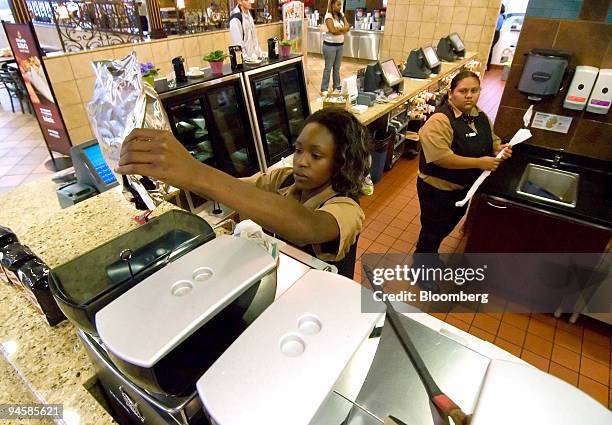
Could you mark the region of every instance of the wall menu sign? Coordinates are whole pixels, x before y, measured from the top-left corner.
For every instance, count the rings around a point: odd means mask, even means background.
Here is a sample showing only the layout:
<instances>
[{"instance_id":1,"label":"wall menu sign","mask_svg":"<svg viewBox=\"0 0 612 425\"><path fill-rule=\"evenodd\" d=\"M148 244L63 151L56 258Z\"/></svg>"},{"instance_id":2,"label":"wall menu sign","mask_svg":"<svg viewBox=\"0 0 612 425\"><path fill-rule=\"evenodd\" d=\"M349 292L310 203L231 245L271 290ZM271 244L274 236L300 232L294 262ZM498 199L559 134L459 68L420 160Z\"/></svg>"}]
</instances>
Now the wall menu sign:
<instances>
[{"instance_id":1,"label":"wall menu sign","mask_svg":"<svg viewBox=\"0 0 612 425\"><path fill-rule=\"evenodd\" d=\"M43 56L31 23L17 24L2 22L15 59L18 66L45 140L49 150L69 155L71 144L68 133L54 95L42 58Z\"/></svg>"}]
</instances>

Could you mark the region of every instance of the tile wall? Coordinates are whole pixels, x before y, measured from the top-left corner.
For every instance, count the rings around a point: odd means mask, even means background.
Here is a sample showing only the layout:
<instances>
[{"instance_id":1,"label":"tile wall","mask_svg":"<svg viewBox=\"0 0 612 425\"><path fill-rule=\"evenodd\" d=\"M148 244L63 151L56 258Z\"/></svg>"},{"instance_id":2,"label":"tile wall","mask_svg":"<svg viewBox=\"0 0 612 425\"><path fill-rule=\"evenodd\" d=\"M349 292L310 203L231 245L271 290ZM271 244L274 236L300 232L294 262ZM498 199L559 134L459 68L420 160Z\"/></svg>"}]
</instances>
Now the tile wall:
<instances>
[{"instance_id":1,"label":"tile wall","mask_svg":"<svg viewBox=\"0 0 612 425\"><path fill-rule=\"evenodd\" d=\"M172 71L171 58L182 55L186 60L186 67L197 66L201 67L209 65L201 60L202 56L213 50L219 49L225 51L230 43L228 30L186 36L178 36L131 45L121 45L45 58L44 61L62 114L73 144L80 144L93 138L86 111L86 104L91 100L95 78L93 69L91 65L91 61L123 58L134 48L140 62L151 61L159 68L162 76ZM267 38L274 36L282 37L282 22L264 25L257 25L256 30L260 46L265 49Z\"/></svg>"},{"instance_id":2,"label":"tile wall","mask_svg":"<svg viewBox=\"0 0 612 425\"><path fill-rule=\"evenodd\" d=\"M495 121L495 132L504 139L510 139L515 131L522 126L522 117L531 103L524 94L518 91L517 86L523 69L525 54L533 48L558 49L572 53L570 68L580 65L588 65L603 69L612 69L612 25L604 22L527 17L524 22L512 64L511 70L501 99L498 117L504 117ZM546 99L534 104L535 111L545 112L572 117L573 121L567 134L559 133L531 128L533 136L529 143L553 149L563 148L567 151L581 155L612 161L612 117L610 113L603 115L580 111L576 111L563 108L564 94L562 93L551 99Z\"/></svg>"},{"instance_id":3,"label":"tile wall","mask_svg":"<svg viewBox=\"0 0 612 425\"><path fill-rule=\"evenodd\" d=\"M382 58L392 57L397 62L406 60L409 52L413 49L429 44L436 46L440 38L452 32L458 32L468 51L478 51L480 60L485 61L489 53L502 0L388 0L386 19L381 54Z\"/></svg>"}]
</instances>

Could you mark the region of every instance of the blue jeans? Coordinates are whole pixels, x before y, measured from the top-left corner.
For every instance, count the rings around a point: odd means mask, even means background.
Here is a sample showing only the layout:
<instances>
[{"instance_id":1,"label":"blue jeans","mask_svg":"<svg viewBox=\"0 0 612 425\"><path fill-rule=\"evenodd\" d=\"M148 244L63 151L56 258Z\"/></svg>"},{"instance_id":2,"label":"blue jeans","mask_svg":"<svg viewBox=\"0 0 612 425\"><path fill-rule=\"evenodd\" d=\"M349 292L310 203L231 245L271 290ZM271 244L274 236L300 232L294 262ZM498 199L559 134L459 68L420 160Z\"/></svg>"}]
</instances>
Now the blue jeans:
<instances>
[{"instance_id":1,"label":"blue jeans","mask_svg":"<svg viewBox=\"0 0 612 425\"><path fill-rule=\"evenodd\" d=\"M321 91L327 91L329 87L330 72L333 66L333 87L338 90L341 89L340 69L343 53L343 46L331 46L324 43L322 47L322 50L325 61L325 67L323 73L323 77L321 85Z\"/></svg>"}]
</instances>

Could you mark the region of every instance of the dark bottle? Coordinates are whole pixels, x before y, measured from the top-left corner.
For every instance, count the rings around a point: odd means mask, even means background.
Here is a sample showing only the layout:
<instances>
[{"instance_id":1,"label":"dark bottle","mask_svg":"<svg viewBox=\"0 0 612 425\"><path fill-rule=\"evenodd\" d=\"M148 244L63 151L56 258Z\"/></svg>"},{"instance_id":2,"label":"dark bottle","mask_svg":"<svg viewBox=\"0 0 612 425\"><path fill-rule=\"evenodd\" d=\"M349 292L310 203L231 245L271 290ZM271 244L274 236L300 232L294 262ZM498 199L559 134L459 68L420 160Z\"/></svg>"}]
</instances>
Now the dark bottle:
<instances>
[{"instance_id":1,"label":"dark bottle","mask_svg":"<svg viewBox=\"0 0 612 425\"><path fill-rule=\"evenodd\" d=\"M176 78L176 82L178 83L182 83L187 82L187 79L184 66L184 58L179 56L172 59L172 62Z\"/></svg>"},{"instance_id":2,"label":"dark bottle","mask_svg":"<svg viewBox=\"0 0 612 425\"><path fill-rule=\"evenodd\" d=\"M232 70L242 69L244 61L243 58L242 50L241 46L236 45L234 46L229 46L229 53L231 65Z\"/></svg>"},{"instance_id":3,"label":"dark bottle","mask_svg":"<svg viewBox=\"0 0 612 425\"><path fill-rule=\"evenodd\" d=\"M274 38L270 38L267 40L268 46L268 59L270 60L279 58L279 42L277 37L272 37Z\"/></svg>"}]
</instances>

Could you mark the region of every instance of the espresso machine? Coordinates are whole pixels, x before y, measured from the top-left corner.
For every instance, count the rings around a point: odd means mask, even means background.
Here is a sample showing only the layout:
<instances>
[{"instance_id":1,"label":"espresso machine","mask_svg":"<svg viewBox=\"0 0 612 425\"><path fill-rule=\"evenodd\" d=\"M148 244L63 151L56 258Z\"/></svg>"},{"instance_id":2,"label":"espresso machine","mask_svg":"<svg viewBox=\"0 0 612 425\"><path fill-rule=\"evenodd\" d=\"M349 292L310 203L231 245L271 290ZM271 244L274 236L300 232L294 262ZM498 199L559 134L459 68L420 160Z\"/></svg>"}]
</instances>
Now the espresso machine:
<instances>
[{"instance_id":1,"label":"espresso machine","mask_svg":"<svg viewBox=\"0 0 612 425\"><path fill-rule=\"evenodd\" d=\"M276 290L276 261L270 253L252 240L224 235L217 237L208 223L199 217L181 210L172 210L101 246L54 269L51 273L51 290L61 309L78 329L78 334L92 362L114 416L120 424L208 424L196 388L196 382L223 352L273 301Z\"/></svg>"}]
</instances>

